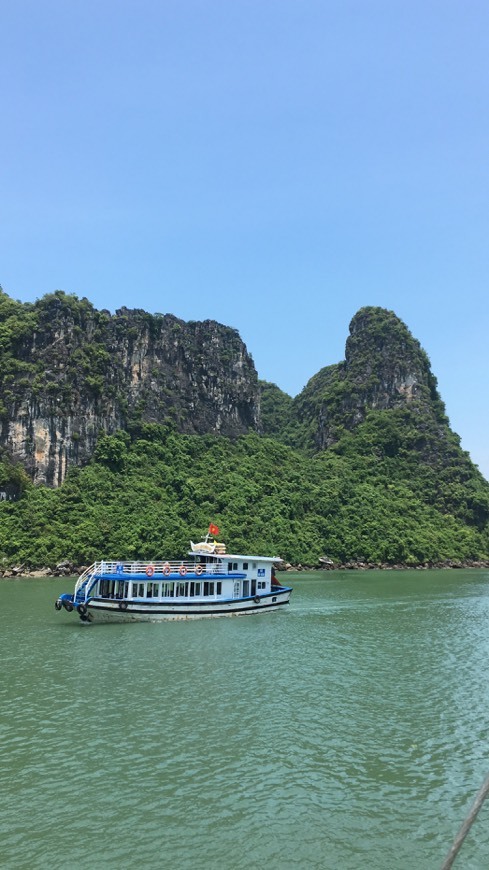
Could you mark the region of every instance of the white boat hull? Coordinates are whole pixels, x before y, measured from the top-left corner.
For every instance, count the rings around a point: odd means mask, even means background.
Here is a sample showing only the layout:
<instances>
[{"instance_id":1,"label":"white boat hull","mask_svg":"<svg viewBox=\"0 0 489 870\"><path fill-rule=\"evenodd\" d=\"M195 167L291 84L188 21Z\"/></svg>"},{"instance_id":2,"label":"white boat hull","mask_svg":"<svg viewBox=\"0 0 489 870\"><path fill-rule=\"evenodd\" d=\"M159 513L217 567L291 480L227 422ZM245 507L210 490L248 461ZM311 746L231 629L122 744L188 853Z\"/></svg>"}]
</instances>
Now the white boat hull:
<instances>
[{"instance_id":1,"label":"white boat hull","mask_svg":"<svg viewBox=\"0 0 489 870\"><path fill-rule=\"evenodd\" d=\"M277 590L255 598L187 602L182 603L157 601L151 602L123 601L95 598L87 601L87 617L89 622L155 622L173 620L184 620L248 615L275 610L289 603L291 588L284 588L283 592Z\"/></svg>"}]
</instances>

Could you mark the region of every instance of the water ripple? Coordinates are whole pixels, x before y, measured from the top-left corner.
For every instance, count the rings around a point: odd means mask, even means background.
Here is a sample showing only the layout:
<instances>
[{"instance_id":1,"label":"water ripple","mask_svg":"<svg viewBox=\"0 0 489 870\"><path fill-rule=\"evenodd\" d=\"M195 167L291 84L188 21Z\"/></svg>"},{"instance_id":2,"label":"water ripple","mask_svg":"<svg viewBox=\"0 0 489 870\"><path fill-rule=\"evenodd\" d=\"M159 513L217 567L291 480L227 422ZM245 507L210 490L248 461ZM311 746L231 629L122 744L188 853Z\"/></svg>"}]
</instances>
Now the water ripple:
<instances>
[{"instance_id":1,"label":"water ripple","mask_svg":"<svg viewBox=\"0 0 489 870\"><path fill-rule=\"evenodd\" d=\"M489 688L487 678L488 577L480 572L415 574L369 575L329 576L326 582L300 576L289 612L254 617L159 625L85 626L52 609L60 584L2 584L0 613L3 677L0 687L0 727L4 797L0 826L2 866L13 868L206 868L229 870L308 868L407 870L439 866L488 768ZM489 835L481 822L464 847L463 867L479 870L489 865Z\"/></svg>"}]
</instances>

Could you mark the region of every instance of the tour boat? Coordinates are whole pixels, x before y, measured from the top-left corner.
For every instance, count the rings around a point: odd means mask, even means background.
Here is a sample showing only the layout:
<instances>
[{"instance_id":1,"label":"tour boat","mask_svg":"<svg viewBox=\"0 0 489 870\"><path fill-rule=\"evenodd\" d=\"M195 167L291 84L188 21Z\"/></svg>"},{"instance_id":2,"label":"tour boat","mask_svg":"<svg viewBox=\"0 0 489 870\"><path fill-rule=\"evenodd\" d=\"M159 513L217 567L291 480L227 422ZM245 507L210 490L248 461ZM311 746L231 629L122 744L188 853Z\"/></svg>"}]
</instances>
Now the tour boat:
<instances>
[{"instance_id":1,"label":"tour boat","mask_svg":"<svg viewBox=\"0 0 489 870\"><path fill-rule=\"evenodd\" d=\"M275 575L274 563L282 561L277 557L227 554L225 545L209 539L209 534L199 543L192 543L186 560L175 561L130 562L126 561L97 561L83 572L76 584L74 593L62 593L55 603L56 610L76 611L83 622L157 621L254 614L276 610L289 603L292 589L279 583Z\"/></svg>"}]
</instances>

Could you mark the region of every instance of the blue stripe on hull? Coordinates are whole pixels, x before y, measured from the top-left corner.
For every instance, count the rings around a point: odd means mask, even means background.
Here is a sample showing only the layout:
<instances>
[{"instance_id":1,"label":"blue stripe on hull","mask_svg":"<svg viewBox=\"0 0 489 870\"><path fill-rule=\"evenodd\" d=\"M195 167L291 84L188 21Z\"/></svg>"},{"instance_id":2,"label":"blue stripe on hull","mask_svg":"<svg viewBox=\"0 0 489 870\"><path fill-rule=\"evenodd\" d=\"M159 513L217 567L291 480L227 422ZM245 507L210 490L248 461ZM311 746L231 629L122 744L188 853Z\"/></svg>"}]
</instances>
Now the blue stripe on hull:
<instances>
[{"instance_id":1,"label":"blue stripe on hull","mask_svg":"<svg viewBox=\"0 0 489 870\"><path fill-rule=\"evenodd\" d=\"M98 612L114 619L136 619L140 617L160 617L175 618L217 616L222 616L238 614L257 613L264 610L271 610L289 603L291 590L287 587L280 587L280 591L275 589L270 593L258 597L258 602L253 595L243 599L234 599L193 602L188 600L167 602L159 601L150 601L124 600L95 598L88 602L88 613L95 619Z\"/></svg>"}]
</instances>

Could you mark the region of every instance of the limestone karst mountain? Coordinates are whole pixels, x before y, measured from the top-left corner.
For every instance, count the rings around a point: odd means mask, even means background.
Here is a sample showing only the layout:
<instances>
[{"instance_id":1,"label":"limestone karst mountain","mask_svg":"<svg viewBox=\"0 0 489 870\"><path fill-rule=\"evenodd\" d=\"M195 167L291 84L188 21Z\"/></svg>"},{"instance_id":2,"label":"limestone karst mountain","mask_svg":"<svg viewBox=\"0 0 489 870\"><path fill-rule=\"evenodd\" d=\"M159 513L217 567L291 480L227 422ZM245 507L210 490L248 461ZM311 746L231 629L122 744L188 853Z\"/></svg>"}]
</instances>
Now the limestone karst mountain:
<instances>
[{"instance_id":1,"label":"limestone karst mountain","mask_svg":"<svg viewBox=\"0 0 489 870\"><path fill-rule=\"evenodd\" d=\"M275 386L259 380L252 360L237 331L212 321L186 323L170 315L151 315L141 310L97 311L89 301L57 292L27 305L0 294L0 564L54 565L64 557L79 565L110 551L119 558L149 557L158 550L181 553L191 529L204 529L210 518L217 521L237 547L281 554L291 562L315 565L326 555L328 564L429 564L489 559L489 487L451 429L426 353L395 313L379 308L362 308L352 319L343 360L318 372L294 399Z\"/></svg>"},{"instance_id":2,"label":"limestone karst mountain","mask_svg":"<svg viewBox=\"0 0 489 870\"><path fill-rule=\"evenodd\" d=\"M86 462L92 454L100 432L112 433L136 422L173 422L179 432L201 434L213 432L232 437L258 428L259 390L254 364L236 330L212 321L186 323L171 315L152 315L140 310L119 309L113 316L107 311L98 311L87 301L56 291L30 306L15 302L4 293L0 294L0 410L2 414L1 444L13 458L21 462L35 482L58 486L63 481L68 467Z\"/></svg>"},{"instance_id":3,"label":"limestone karst mountain","mask_svg":"<svg viewBox=\"0 0 489 870\"><path fill-rule=\"evenodd\" d=\"M313 377L293 403L291 417L301 432L299 439L313 449L322 450L336 443L346 431L352 431L365 420L368 412L408 409L417 414L422 428L427 418L441 427L440 432L448 425L444 407L437 389L437 382L432 372L427 355L402 321L391 311L376 307L364 307L351 320L345 351L345 361L324 368Z\"/></svg>"}]
</instances>

